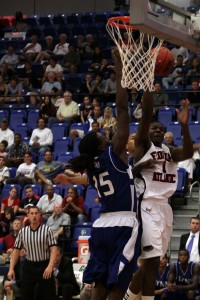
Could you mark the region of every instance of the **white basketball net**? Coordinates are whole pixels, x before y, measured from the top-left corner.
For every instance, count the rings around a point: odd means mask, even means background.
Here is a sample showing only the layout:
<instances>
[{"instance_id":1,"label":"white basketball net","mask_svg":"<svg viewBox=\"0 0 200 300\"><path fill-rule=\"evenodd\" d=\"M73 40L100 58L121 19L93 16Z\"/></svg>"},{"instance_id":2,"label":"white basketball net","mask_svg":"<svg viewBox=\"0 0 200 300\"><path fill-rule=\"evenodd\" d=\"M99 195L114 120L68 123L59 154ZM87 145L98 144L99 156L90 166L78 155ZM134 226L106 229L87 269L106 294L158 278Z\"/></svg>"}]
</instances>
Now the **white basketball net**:
<instances>
[{"instance_id":1,"label":"white basketball net","mask_svg":"<svg viewBox=\"0 0 200 300\"><path fill-rule=\"evenodd\" d=\"M133 27L127 24L127 20L129 20L129 17L125 17L126 23L121 19L123 18L115 18L110 19L115 21L113 22L108 21L106 28L108 32L114 41L118 49L121 59L123 67L122 72L122 78L121 83L123 88L127 88L131 89L134 88L138 90L143 89L145 92L148 88L150 91L154 90L154 73L156 60L158 53L163 41L159 39L156 42L154 36L151 36L140 31L140 37L136 42L133 37ZM125 44L123 34L125 31L128 36L128 43ZM148 49L144 49L144 40L146 45L148 45ZM123 29L122 31L121 25L123 25Z\"/></svg>"}]
</instances>

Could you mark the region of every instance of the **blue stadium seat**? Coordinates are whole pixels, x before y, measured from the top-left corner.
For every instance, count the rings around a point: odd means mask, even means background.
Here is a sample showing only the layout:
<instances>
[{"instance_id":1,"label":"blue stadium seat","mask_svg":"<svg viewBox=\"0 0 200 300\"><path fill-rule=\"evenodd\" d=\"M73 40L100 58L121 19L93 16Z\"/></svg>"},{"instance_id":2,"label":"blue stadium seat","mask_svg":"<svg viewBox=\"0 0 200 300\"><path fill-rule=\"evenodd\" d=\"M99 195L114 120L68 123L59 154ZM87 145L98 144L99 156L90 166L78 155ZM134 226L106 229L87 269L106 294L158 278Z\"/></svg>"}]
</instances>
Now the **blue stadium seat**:
<instances>
[{"instance_id":1,"label":"blue stadium seat","mask_svg":"<svg viewBox=\"0 0 200 300\"><path fill-rule=\"evenodd\" d=\"M54 125L53 123L52 130L51 128L53 135L53 141L55 142L60 139L61 139L66 136L67 131L67 127L68 127L66 123L55 123Z\"/></svg>"},{"instance_id":2,"label":"blue stadium seat","mask_svg":"<svg viewBox=\"0 0 200 300\"><path fill-rule=\"evenodd\" d=\"M73 149L74 155L76 156L80 155L78 147L80 142L82 138L81 137L77 137L74 142Z\"/></svg>"},{"instance_id":3,"label":"blue stadium seat","mask_svg":"<svg viewBox=\"0 0 200 300\"><path fill-rule=\"evenodd\" d=\"M98 196L98 194L95 188L91 186L88 186L86 191L85 200L84 206L85 204L85 210L88 212L95 204L96 206L95 198L99 197Z\"/></svg>"},{"instance_id":4,"label":"blue stadium seat","mask_svg":"<svg viewBox=\"0 0 200 300\"><path fill-rule=\"evenodd\" d=\"M39 110L35 109L37 110L33 109L32 111L32 109L28 111L28 114L27 121L29 125L30 129L32 129L32 130L36 128L37 126L37 121L39 117Z\"/></svg>"},{"instance_id":5,"label":"blue stadium seat","mask_svg":"<svg viewBox=\"0 0 200 300\"><path fill-rule=\"evenodd\" d=\"M139 124L138 122L132 122L130 123L129 124L129 134L136 133L138 128Z\"/></svg>"},{"instance_id":6,"label":"blue stadium seat","mask_svg":"<svg viewBox=\"0 0 200 300\"><path fill-rule=\"evenodd\" d=\"M68 163L69 160L73 158L74 158L74 153L72 152L66 152L64 153L60 153L57 158L57 160L64 163Z\"/></svg>"},{"instance_id":7,"label":"blue stadium seat","mask_svg":"<svg viewBox=\"0 0 200 300\"><path fill-rule=\"evenodd\" d=\"M173 134L174 139L181 137L181 126L179 122L172 122L168 124L166 130L168 132L172 132Z\"/></svg>"},{"instance_id":8,"label":"blue stadium seat","mask_svg":"<svg viewBox=\"0 0 200 300\"><path fill-rule=\"evenodd\" d=\"M199 121L200 123L200 108L198 108L197 115L197 121Z\"/></svg>"},{"instance_id":9,"label":"blue stadium seat","mask_svg":"<svg viewBox=\"0 0 200 300\"><path fill-rule=\"evenodd\" d=\"M90 220L92 223L96 221L96 218L97 220L100 216L99 211L101 207L101 204L98 204L94 205L91 209Z\"/></svg>"},{"instance_id":10,"label":"blue stadium seat","mask_svg":"<svg viewBox=\"0 0 200 300\"><path fill-rule=\"evenodd\" d=\"M16 172L17 168L15 167L10 167L8 168L10 173L10 178L15 178L16 174Z\"/></svg>"},{"instance_id":11,"label":"blue stadium seat","mask_svg":"<svg viewBox=\"0 0 200 300\"><path fill-rule=\"evenodd\" d=\"M174 145L177 146L182 146L183 142L183 140L181 136L180 137L176 137L174 140Z\"/></svg>"},{"instance_id":12,"label":"blue stadium seat","mask_svg":"<svg viewBox=\"0 0 200 300\"><path fill-rule=\"evenodd\" d=\"M70 130L74 129L83 130L85 134L88 132L89 127L89 123L85 124L87 123L73 123L70 128Z\"/></svg>"},{"instance_id":13,"label":"blue stadium seat","mask_svg":"<svg viewBox=\"0 0 200 300\"><path fill-rule=\"evenodd\" d=\"M68 150L68 146L71 145L72 141L70 137L65 137L58 139L55 141L54 148L54 152L57 157L60 153L61 153L69 151Z\"/></svg>"},{"instance_id":14,"label":"blue stadium seat","mask_svg":"<svg viewBox=\"0 0 200 300\"><path fill-rule=\"evenodd\" d=\"M24 123L20 124L19 124L14 128L14 132L17 133L21 134L22 139L26 137L27 137L27 136L29 133L29 128L28 124Z\"/></svg>"},{"instance_id":15,"label":"blue stadium seat","mask_svg":"<svg viewBox=\"0 0 200 300\"><path fill-rule=\"evenodd\" d=\"M187 180L188 176L186 170L182 168L178 168L177 170L178 174L178 179L177 188L172 198L172 199L175 198L184 198L186 194L187 190L187 182L188 184Z\"/></svg>"},{"instance_id":16,"label":"blue stadium seat","mask_svg":"<svg viewBox=\"0 0 200 300\"><path fill-rule=\"evenodd\" d=\"M195 140L199 137L200 133L200 122L196 121L194 122L190 122L189 125L190 134L193 142L195 142Z\"/></svg>"},{"instance_id":17,"label":"blue stadium seat","mask_svg":"<svg viewBox=\"0 0 200 300\"><path fill-rule=\"evenodd\" d=\"M0 110L0 121L3 117L4 118L8 119L9 122L9 113L7 109L6 110L4 109L2 110Z\"/></svg>"},{"instance_id":18,"label":"blue stadium seat","mask_svg":"<svg viewBox=\"0 0 200 300\"><path fill-rule=\"evenodd\" d=\"M52 20L54 25L64 25L65 24L65 20L63 15L55 15L57 16L53 16Z\"/></svg>"},{"instance_id":19,"label":"blue stadium seat","mask_svg":"<svg viewBox=\"0 0 200 300\"><path fill-rule=\"evenodd\" d=\"M10 120L10 124L9 125L11 129L17 128L16 127L16 126L25 122L26 118L26 111L24 110L11 110Z\"/></svg>"},{"instance_id":20,"label":"blue stadium seat","mask_svg":"<svg viewBox=\"0 0 200 300\"><path fill-rule=\"evenodd\" d=\"M173 117L175 114L175 110L171 108L161 108L160 110L159 108L158 115L158 121L162 123L166 128L170 122L171 123L173 121Z\"/></svg>"}]
</instances>

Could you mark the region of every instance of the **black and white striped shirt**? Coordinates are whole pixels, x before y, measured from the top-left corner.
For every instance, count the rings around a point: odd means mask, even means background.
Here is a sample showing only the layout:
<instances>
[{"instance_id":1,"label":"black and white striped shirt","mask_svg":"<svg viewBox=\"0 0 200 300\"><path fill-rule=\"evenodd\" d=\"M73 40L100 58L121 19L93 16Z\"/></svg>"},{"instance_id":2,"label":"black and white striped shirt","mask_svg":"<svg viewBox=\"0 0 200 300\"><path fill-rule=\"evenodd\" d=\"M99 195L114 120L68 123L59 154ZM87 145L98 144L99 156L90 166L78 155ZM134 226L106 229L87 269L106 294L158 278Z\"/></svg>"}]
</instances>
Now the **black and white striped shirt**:
<instances>
[{"instance_id":1,"label":"black and white striped shirt","mask_svg":"<svg viewBox=\"0 0 200 300\"><path fill-rule=\"evenodd\" d=\"M14 247L18 249L24 249L26 253L26 258L27 260L35 262L47 260L50 258L50 247L58 244L57 243L57 242L53 235L53 231L48 226L44 225L40 225L36 230L31 229L31 227L27 226L21 229L16 239Z\"/></svg>"}]
</instances>

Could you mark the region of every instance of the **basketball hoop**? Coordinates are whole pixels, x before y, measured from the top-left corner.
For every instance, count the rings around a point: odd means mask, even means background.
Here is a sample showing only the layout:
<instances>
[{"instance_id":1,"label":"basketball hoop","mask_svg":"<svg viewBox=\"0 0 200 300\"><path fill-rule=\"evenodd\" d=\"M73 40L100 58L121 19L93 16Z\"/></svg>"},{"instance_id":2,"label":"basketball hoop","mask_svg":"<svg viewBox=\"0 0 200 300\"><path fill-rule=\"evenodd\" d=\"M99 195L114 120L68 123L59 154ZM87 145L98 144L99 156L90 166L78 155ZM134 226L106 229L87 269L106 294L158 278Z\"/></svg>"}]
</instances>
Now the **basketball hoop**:
<instances>
[{"instance_id":1,"label":"basketball hoop","mask_svg":"<svg viewBox=\"0 0 200 300\"><path fill-rule=\"evenodd\" d=\"M133 32L139 30L130 24L130 16L121 16L119 17L114 17L109 19L107 23L106 28L111 37L115 43L118 49L122 62L123 67L122 72L122 82L121 80L122 87L131 89L135 88L138 90L143 89L144 91L148 89L151 91L154 89L153 83L154 79L154 72L156 60L159 50L164 40L159 39L154 36L151 36L140 31L139 33L139 37L136 41L133 36ZM124 41L123 35L126 31L127 39L126 44ZM148 50L144 48L144 40L147 45Z\"/></svg>"}]
</instances>

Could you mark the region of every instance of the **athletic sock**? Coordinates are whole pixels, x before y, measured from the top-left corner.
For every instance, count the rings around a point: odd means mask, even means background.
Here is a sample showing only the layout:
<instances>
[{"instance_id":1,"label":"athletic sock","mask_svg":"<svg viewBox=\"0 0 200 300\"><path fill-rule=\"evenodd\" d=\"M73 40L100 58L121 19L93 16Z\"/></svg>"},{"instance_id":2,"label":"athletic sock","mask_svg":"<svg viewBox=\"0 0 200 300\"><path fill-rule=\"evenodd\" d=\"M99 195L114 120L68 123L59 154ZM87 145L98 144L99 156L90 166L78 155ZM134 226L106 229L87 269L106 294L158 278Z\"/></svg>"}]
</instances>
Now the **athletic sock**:
<instances>
[{"instance_id":1,"label":"athletic sock","mask_svg":"<svg viewBox=\"0 0 200 300\"><path fill-rule=\"evenodd\" d=\"M154 300L154 296L142 296L142 298L141 296L142 300Z\"/></svg>"},{"instance_id":2,"label":"athletic sock","mask_svg":"<svg viewBox=\"0 0 200 300\"><path fill-rule=\"evenodd\" d=\"M123 298L123 300L135 300L137 295L131 292L129 288L128 289L125 294Z\"/></svg>"}]
</instances>

